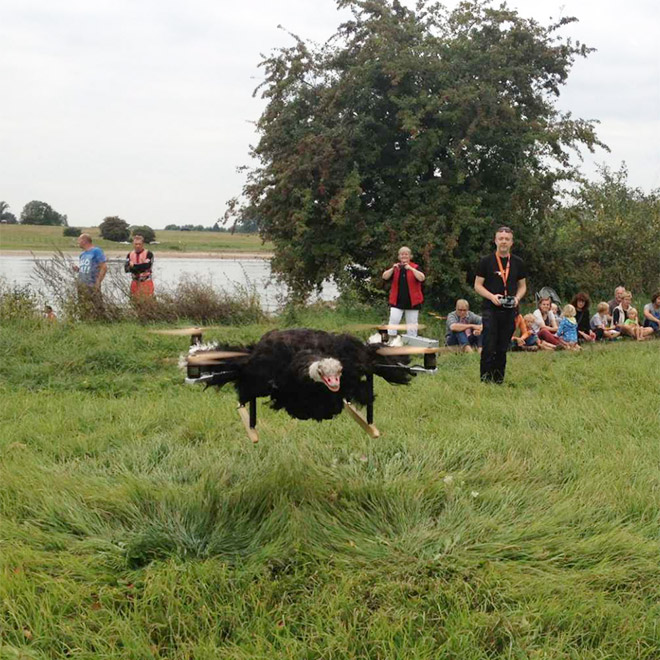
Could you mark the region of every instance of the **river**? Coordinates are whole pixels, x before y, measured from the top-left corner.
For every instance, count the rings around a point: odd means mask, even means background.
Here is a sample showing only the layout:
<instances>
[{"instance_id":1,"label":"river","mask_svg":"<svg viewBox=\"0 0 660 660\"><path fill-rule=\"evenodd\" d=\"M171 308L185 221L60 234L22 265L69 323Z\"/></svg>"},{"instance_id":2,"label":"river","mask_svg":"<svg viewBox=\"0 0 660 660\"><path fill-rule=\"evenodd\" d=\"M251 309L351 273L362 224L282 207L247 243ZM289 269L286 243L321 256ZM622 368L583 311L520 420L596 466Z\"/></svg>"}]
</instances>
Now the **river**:
<instances>
[{"instance_id":1,"label":"river","mask_svg":"<svg viewBox=\"0 0 660 660\"><path fill-rule=\"evenodd\" d=\"M241 286L250 285L254 286L260 295L264 311L275 312L281 305L286 296L286 287L275 283L271 277L270 260L258 258L238 258L234 259L169 257L156 254L153 277L155 289L174 286L183 277L192 276L205 282L209 282L216 288L230 292ZM47 259L49 255L39 256L14 256L5 254L0 257L0 276L13 284L37 286L37 282L34 276L34 259ZM336 286L331 282L325 283L319 298L323 300L334 300L338 294ZM108 258L109 269L122 272L124 260L119 258Z\"/></svg>"}]
</instances>

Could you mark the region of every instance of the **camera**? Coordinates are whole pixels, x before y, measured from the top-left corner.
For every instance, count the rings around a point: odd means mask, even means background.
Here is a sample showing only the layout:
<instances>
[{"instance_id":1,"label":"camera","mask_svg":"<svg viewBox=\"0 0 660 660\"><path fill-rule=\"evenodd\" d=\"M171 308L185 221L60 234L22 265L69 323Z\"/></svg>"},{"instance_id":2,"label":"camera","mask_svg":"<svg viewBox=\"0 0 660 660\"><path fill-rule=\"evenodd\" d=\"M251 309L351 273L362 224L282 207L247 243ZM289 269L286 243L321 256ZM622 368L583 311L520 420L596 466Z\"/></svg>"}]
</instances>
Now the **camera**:
<instances>
[{"instance_id":1,"label":"camera","mask_svg":"<svg viewBox=\"0 0 660 660\"><path fill-rule=\"evenodd\" d=\"M514 296L507 295L500 298L500 303L501 307L508 309L512 309L517 306L517 302Z\"/></svg>"}]
</instances>

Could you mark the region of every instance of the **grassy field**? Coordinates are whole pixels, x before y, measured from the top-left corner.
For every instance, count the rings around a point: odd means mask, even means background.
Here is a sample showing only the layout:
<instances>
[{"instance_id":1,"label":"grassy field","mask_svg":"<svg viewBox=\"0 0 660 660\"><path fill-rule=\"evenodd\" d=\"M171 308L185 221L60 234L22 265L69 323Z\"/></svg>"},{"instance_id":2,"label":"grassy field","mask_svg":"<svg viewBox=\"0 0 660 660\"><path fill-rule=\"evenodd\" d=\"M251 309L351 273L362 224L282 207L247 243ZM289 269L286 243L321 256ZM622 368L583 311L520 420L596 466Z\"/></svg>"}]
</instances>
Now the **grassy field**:
<instances>
[{"instance_id":1,"label":"grassy field","mask_svg":"<svg viewBox=\"0 0 660 660\"><path fill-rule=\"evenodd\" d=\"M149 335L139 326L5 324L0 335L0 658L233 659L536 659L615 660L660 658L660 476L658 342L622 342L574 353L510 355L507 384L501 388L477 383L478 355L443 356L437 375L418 377L408 389L377 382L376 421L384 435L372 441L346 415L322 424L297 421L261 405L261 443L254 446L246 439L231 390L218 393L184 386L175 362L187 339ZM258 338L267 326L247 326L208 333L231 342ZM340 323L326 315L302 317L299 322L332 329Z\"/></svg>"},{"instance_id":2,"label":"grassy field","mask_svg":"<svg viewBox=\"0 0 660 660\"><path fill-rule=\"evenodd\" d=\"M273 247L269 244L263 244L258 236L253 234L236 234L192 231L188 232L158 230L156 234L159 242L153 249L162 252L243 252L270 252ZM0 250L11 250L52 251L58 249L64 251L79 251L75 238L62 236L63 227L0 224ZM126 251L127 246L117 243L100 239L98 227L82 228L93 236L95 243L105 250Z\"/></svg>"}]
</instances>

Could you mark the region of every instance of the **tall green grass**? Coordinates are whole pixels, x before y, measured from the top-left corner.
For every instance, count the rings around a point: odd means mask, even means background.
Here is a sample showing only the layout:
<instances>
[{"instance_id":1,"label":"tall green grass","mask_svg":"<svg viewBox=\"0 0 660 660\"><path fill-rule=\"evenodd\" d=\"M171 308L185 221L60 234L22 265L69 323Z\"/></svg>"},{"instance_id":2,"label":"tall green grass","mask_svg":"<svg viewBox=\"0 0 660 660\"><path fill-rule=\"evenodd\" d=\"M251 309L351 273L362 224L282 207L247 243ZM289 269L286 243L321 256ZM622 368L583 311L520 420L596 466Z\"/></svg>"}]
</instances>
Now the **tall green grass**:
<instances>
[{"instance_id":1,"label":"tall green grass","mask_svg":"<svg viewBox=\"0 0 660 660\"><path fill-rule=\"evenodd\" d=\"M512 354L505 387L479 384L477 355L442 356L437 375L419 377L406 389L377 382L376 422L383 437L371 440L346 415L324 423L298 421L260 405L260 444L254 447L244 435L232 389L218 393L184 386L174 358L185 349L186 339L150 335L137 325L55 325L16 322L1 329L0 343L0 658L271 658L456 658L615 659L660 657L660 539L659 352L658 341L589 347L580 354ZM231 343L254 340L270 326L254 325L208 333ZM298 312L295 322L334 329L331 313ZM334 318L335 329L349 317Z\"/></svg>"}]
</instances>

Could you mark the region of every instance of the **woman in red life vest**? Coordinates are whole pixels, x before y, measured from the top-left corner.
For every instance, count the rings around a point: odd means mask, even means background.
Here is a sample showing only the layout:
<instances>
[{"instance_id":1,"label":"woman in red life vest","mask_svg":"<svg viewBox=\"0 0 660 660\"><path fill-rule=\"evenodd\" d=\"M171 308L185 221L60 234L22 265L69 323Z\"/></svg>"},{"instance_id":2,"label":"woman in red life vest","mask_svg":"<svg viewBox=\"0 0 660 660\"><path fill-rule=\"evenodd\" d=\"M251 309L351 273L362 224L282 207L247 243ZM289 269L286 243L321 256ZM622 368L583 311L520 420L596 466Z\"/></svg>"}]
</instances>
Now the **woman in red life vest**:
<instances>
[{"instance_id":1,"label":"woman in red life vest","mask_svg":"<svg viewBox=\"0 0 660 660\"><path fill-rule=\"evenodd\" d=\"M131 290L131 296L151 296L154 292L154 288L152 278L152 269L154 257L152 252L144 249L144 238L140 235L135 235L133 239L134 248L127 256L125 263L124 270L132 275Z\"/></svg>"},{"instance_id":2,"label":"woman in red life vest","mask_svg":"<svg viewBox=\"0 0 660 660\"><path fill-rule=\"evenodd\" d=\"M389 298L390 310L389 325L395 325L400 323L405 312L405 321L408 325L407 332L410 336L417 336L417 327L419 312L423 299L421 283L426 279L424 273L420 271L417 264L411 261L412 255L411 249L403 245L398 252L398 262L382 273L383 280L392 280ZM389 336L397 336L397 330L388 330Z\"/></svg>"}]
</instances>

